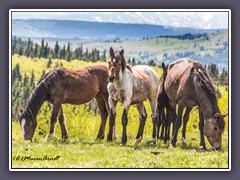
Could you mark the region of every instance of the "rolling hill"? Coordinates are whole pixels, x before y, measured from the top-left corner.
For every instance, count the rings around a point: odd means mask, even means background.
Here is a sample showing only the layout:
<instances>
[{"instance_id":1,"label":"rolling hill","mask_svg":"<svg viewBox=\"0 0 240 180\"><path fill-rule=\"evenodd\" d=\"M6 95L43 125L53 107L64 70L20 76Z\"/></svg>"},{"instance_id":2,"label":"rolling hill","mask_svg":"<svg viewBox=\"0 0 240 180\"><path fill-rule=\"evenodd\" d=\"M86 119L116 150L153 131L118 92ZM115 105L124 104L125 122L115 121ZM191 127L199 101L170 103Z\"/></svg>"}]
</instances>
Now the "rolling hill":
<instances>
[{"instance_id":1,"label":"rolling hill","mask_svg":"<svg viewBox=\"0 0 240 180\"><path fill-rule=\"evenodd\" d=\"M116 38L125 39L141 39L144 37L153 37L171 35L180 35L188 33L193 33L191 34L200 33L209 33L216 32L218 29L203 29L183 28L179 28L166 26L145 24L133 24L113 23L93 22L79 21L59 20L25 19L27 20L19 19L13 19L12 22L12 35L16 36L23 37L55 38L69 38L92 39L112 39Z\"/></svg>"}]
</instances>

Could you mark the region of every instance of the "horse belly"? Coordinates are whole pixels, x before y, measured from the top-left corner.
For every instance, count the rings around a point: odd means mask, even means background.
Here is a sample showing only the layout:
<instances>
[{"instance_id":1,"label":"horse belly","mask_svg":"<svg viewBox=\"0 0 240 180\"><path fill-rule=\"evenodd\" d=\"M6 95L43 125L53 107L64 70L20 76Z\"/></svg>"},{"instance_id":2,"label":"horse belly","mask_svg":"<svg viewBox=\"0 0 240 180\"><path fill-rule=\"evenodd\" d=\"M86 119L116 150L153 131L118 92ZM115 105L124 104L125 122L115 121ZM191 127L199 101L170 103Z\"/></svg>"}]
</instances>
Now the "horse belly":
<instances>
[{"instance_id":1,"label":"horse belly","mask_svg":"<svg viewBox=\"0 0 240 180\"><path fill-rule=\"evenodd\" d=\"M97 94L97 92L95 91L89 92L83 91L79 92L81 91L68 91L66 92L65 92L64 96L63 103L74 104L83 104L88 102L92 100Z\"/></svg>"},{"instance_id":2,"label":"horse belly","mask_svg":"<svg viewBox=\"0 0 240 180\"><path fill-rule=\"evenodd\" d=\"M147 97L148 94L147 93L143 93L141 94L137 94L133 95L131 100L131 104L136 104L140 102L142 102L146 100L147 100L148 95Z\"/></svg>"}]
</instances>

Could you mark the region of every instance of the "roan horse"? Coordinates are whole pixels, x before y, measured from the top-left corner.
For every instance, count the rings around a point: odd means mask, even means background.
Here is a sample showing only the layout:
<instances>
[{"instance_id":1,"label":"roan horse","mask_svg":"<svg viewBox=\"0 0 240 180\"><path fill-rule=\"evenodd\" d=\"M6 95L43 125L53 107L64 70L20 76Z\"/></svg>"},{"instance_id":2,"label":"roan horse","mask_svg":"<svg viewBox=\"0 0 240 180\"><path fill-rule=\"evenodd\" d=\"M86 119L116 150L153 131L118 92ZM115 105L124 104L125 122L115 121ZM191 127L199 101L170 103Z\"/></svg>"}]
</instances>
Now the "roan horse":
<instances>
[{"instance_id":1,"label":"roan horse","mask_svg":"<svg viewBox=\"0 0 240 180\"><path fill-rule=\"evenodd\" d=\"M225 123L223 117L220 112L215 91L210 79L202 65L196 61L187 58L183 58L175 61L170 64L168 68L166 78L164 82L164 87L167 94L169 98L170 107L173 114L173 119L178 119L175 122L175 126L173 136L171 140L171 145L175 147L176 145L178 131L182 123L182 114L185 107L191 111L191 107L198 105L200 114L200 121L199 125L200 129L200 135L201 139L200 146L205 148L204 135L206 136L212 147L215 150L221 149L222 143L222 133L224 129ZM178 111L176 115L176 105L178 105ZM205 126L204 123L204 118L205 120Z\"/></svg>"},{"instance_id":2,"label":"roan horse","mask_svg":"<svg viewBox=\"0 0 240 180\"><path fill-rule=\"evenodd\" d=\"M104 138L105 127L108 114L108 93L107 89L108 79L108 67L101 65L96 65L94 66L90 66L83 68L77 69L73 69L57 68L44 76L39 82L37 86L32 93L28 99L27 105L25 110L21 110L20 124L22 128L22 135L24 140L32 140L37 124L36 118L39 111L42 105L46 100L53 104L53 108L51 117L50 130L47 140L54 136L54 130L57 117L58 116L62 134L63 139L68 139L68 133L65 125L63 113L62 104L68 103L69 104L82 104L88 102L94 98L96 99L97 103L100 113L101 119L101 123L97 137L97 138L102 139Z\"/></svg>"},{"instance_id":3,"label":"roan horse","mask_svg":"<svg viewBox=\"0 0 240 180\"><path fill-rule=\"evenodd\" d=\"M122 134L122 144L126 144L127 140L127 136L126 127L128 122L128 118L127 116L130 105L136 104L137 109L139 113L140 123L138 132L136 138L135 145L141 142L143 138L143 132L147 115L143 102L147 99L149 99L151 107L152 113L153 130L152 137L155 143L157 139L157 115L156 111L157 105L158 82L158 78L156 72L149 67L141 65L130 68L126 63L124 56L124 50L118 51L114 51L111 47L110 49L109 72L109 81L110 81L108 85L109 99L108 99L110 111L109 130L107 140L112 142L113 127L115 123L116 111L116 106L118 101L122 102L124 108L122 116L123 133Z\"/></svg>"}]
</instances>

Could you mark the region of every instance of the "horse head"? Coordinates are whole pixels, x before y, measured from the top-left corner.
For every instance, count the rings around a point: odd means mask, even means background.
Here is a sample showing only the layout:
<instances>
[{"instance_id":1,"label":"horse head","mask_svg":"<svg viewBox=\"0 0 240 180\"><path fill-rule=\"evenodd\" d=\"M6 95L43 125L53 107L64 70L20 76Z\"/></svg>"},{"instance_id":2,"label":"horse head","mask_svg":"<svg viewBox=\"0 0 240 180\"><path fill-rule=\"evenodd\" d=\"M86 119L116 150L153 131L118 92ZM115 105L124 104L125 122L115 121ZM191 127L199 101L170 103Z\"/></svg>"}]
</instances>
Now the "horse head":
<instances>
[{"instance_id":1,"label":"horse head","mask_svg":"<svg viewBox=\"0 0 240 180\"><path fill-rule=\"evenodd\" d=\"M206 124L204 126L204 133L208 140L214 150L220 150L222 146L222 133L224 129L225 124L224 119L227 115L228 114L222 115L217 112L218 113L214 113L212 117L210 119L206 120Z\"/></svg>"},{"instance_id":2,"label":"horse head","mask_svg":"<svg viewBox=\"0 0 240 180\"><path fill-rule=\"evenodd\" d=\"M163 79L164 81L167 75L168 65L164 65L166 64L163 62L162 63L163 75Z\"/></svg>"},{"instance_id":3,"label":"horse head","mask_svg":"<svg viewBox=\"0 0 240 180\"><path fill-rule=\"evenodd\" d=\"M20 109L21 115L19 121L20 124L22 129L22 136L23 140L32 140L33 135L37 126L37 122L35 118L34 118L32 113L30 109L28 108L27 108L24 110Z\"/></svg>"},{"instance_id":4,"label":"horse head","mask_svg":"<svg viewBox=\"0 0 240 180\"><path fill-rule=\"evenodd\" d=\"M109 81L112 82L118 75L120 71L124 72L126 68L126 61L124 57L124 52L123 48L121 51L115 51L115 53L112 47L110 49L110 60L108 61L109 67Z\"/></svg>"}]
</instances>

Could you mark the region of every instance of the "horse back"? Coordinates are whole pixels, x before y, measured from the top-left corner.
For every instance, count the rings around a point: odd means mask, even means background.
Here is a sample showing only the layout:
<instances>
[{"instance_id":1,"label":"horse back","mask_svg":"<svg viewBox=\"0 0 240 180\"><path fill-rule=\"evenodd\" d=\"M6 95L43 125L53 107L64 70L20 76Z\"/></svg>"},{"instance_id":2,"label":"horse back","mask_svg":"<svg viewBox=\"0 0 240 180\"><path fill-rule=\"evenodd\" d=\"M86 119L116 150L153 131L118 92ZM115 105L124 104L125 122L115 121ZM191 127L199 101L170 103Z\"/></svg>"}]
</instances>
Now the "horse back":
<instances>
[{"instance_id":1,"label":"horse back","mask_svg":"<svg viewBox=\"0 0 240 180\"><path fill-rule=\"evenodd\" d=\"M196 96L194 84L194 78L192 72L193 74L194 68L194 62L196 62L192 60L187 58L183 58L175 61L169 65L169 66L164 85L165 90L170 100L176 103L178 103L179 100L183 98L187 99L191 99L191 101L189 101L189 104L195 104L196 102Z\"/></svg>"},{"instance_id":2,"label":"horse back","mask_svg":"<svg viewBox=\"0 0 240 180\"><path fill-rule=\"evenodd\" d=\"M63 76L55 77L54 80L54 84L50 89L50 101L58 100L64 103L80 104L85 103L89 101L95 97L98 93L107 94L107 88L108 78L107 67L102 65L97 65L93 66L88 66L83 68L75 69L65 69L65 72Z\"/></svg>"},{"instance_id":3,"label":"horse back","mask_svg":"<svg viewBox=\"0 0 240 180\"><path fill-rule=\"evenodd\" d=\"M159 85L158 77L155 71L151 68L147 66L139 65L140 66L135 66L132 68L133 78L133 99L137 99L140 97L144 98L145 101L148 98L157 98L158 87Z\"/></svg>"}]
</instances>

